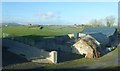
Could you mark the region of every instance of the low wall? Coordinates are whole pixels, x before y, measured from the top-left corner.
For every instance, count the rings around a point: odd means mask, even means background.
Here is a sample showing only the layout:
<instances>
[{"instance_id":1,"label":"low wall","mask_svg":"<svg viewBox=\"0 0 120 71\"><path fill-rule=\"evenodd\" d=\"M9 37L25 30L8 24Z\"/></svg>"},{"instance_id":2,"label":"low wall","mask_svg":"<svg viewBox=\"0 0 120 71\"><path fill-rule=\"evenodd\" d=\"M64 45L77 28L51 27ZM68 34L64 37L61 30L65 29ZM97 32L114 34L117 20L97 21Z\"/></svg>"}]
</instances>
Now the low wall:
<instances>
[{"instance_id":1,"label":"low wall","mask_svg":"<svg viewBox=\"0 0 120 71\"><path fill-rule=\"evenodd\" d=\"M56 51L52 51L49 53L49 57L46 58L51 61L53 61L51 62L56 64L57 62L57 52Z\"/></svg>"},{"instance_id":2,"label":"low wall","mask_svg":"<svg viewBox=\"0 0 120 71\"><path fill-rule=\"evenodd\" d=\"M43 51L45 52L41 52L46 55L47 55L45 59L37 59L31 60L32 62L45 63L52 63L56 64L57 62L57 52L55 51L50 51L52 52Z\"/></svg>"}]
</instances>

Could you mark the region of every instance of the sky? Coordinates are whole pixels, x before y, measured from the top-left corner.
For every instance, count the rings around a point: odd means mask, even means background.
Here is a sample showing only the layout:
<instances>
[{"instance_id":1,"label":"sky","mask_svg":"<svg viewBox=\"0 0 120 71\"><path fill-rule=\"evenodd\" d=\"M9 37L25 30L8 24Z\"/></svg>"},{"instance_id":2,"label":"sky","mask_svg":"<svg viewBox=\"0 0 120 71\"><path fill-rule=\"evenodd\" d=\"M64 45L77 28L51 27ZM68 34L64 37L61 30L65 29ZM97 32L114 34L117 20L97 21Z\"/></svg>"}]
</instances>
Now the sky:
<instances>
[{"instance_id":1,"label":"sky","mask_svg":"<svg viewBox=\"0 0 120 71\"><path fill-rule=\"evenodd\" d=\"M100 19L104 18L108 16L113 16L117 17L118 15L118 3L116 2L3 2L2 5L2 22L15 22L23 24L30 24L28 23L37 24L54 25L65 25L81 24L85 24L89 22L90 20L95 19Z\"/></svg>"}]
</instances>

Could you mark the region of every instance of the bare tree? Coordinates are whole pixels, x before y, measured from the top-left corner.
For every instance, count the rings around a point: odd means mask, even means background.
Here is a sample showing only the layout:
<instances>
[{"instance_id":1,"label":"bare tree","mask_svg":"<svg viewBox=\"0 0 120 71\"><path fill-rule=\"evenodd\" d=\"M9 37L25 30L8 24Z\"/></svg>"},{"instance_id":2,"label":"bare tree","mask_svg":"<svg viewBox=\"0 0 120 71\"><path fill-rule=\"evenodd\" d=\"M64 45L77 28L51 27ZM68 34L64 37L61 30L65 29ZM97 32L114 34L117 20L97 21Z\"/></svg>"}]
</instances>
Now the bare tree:
<instances>
[{"instance_id":1,"label":"bare tree","mask_svg":"<svg viewBox=\"0 0 120 71\"><path fill-rule=\"evenodd\" d=\"M98 20L96 19L94 19L92 20L88 23L94 27L100 27L105 26L103 24L103 20L102 19Z\"/></svg>"},{"instance_id":2,"label":"bare tree","mask_svg":"<svg viewBox=\"0 0 120 71\"><path fill-rule=\"evenodd\" d=\"M113 16L110 16L106 17L106 23L107 27L112 27L115 22L115 17Z\"/></svg>"},{"instance_id":3,"label":"bare tree","mask_svg":"<svg viewBox=\"0 0 120 71\"><path fill-rule=\"evenodd\" d=\"M88 23L93 26L91 27L95 27L97 24L97 20L95 19L92 20Z\"/></svg>"}]
</instances>

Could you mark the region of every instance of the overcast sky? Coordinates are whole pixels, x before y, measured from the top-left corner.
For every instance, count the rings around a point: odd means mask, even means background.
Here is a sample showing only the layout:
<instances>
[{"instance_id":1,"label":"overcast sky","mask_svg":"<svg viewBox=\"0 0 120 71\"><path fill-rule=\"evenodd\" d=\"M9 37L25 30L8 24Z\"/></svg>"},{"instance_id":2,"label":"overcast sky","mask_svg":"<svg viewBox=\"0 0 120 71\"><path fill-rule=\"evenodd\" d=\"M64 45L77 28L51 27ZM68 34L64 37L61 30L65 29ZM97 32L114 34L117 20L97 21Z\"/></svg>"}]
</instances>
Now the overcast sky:
<instances>
[{"instance_id":1,"label":"overcast sky","mask_svg":"<svg viewBox=\"0 0 120 71\"><path fill-rule=\"evenodd\" d=\"M3 2L2 5L2 18L3 22L17 22L23 24L33 23L34 24L67 24L84 24L88 22L93 19L98 19L105 18L107 16L113 16L117 17L118 15L118 3L116 2Z\"/></svg>"}]
</instances>

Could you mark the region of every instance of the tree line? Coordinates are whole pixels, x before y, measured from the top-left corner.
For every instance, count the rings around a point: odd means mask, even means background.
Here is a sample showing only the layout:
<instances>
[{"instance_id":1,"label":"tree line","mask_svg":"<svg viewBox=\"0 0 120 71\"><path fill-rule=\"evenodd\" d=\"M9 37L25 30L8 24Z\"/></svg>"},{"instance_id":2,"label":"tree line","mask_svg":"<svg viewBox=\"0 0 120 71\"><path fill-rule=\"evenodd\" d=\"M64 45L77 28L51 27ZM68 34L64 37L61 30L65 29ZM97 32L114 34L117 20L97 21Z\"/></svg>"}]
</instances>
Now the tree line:
<instances>
[{"instance_id":1,"label":"tree line","mask_svg":"<svg viewBox=\"0 0 120 71\"><path fill-rule=\"evenodd\" d=\"M102 19L94 19L90 21L89 20L89 25L92 25L94 27L104 27L102 26L112 27L116 24L115 23L117 23L116 19L117 20L114 16L107 16L106 18ZM118 25L116 25L116 26L117 26Z\"/></svg>"}]
</instances>

